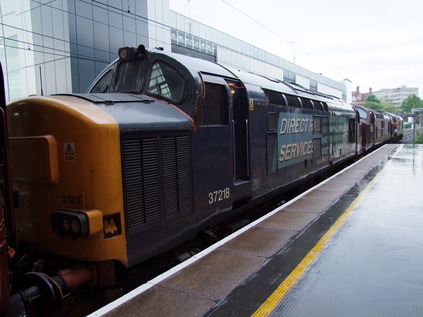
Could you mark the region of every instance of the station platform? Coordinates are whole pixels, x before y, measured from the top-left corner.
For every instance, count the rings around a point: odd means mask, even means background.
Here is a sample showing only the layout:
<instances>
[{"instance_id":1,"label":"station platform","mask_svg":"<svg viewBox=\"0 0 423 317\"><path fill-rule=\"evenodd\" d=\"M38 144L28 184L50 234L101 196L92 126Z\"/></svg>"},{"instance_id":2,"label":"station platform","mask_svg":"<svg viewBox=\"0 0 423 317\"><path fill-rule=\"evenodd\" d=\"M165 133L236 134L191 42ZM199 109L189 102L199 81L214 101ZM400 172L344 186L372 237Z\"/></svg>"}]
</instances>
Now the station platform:
<instances>
[{"instance_id":1,"label":"station platform","mask_svg":"<svg viewBox=\"0 0 423 317\"><path fill-rule=\"evenodd\" d=\"M91 314L90 316L317 316L423 316L423 149L421 145L396 145L388 144L361 159L346 169L328 179L251 224L165 273Z\"/></svg>"}]
</instances>

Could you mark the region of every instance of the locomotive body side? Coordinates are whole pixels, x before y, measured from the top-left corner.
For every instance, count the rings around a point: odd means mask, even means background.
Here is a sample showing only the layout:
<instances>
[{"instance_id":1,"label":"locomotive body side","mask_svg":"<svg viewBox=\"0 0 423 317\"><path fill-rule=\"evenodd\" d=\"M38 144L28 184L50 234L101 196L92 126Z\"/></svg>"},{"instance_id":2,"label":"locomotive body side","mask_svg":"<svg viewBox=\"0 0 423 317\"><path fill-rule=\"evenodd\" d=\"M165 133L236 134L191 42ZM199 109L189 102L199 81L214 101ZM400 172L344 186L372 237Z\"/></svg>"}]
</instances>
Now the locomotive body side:
<instances>
[{"instance_id":1,"label":"locomotive body side","mask_svg":"<svg viewBox=\"0 0 423 317\"><path fill-rule=\"evenodd\" d=\"M375 114L375 144L376 146L380 146L385 143L390 141L391 136L389 132L389 124L390 120L387 114L377 111L373 111Z\"/></svg>"},{"instance_id":2,"label":"locomotive body side","mask_svg":"<svg viewBox=\"0 0 423 317\"><path fill-rule=\"evenodd\" d=\"M246 84L250 99L250 109L248 113L250 121L249 160L251 167L252 199L256 199L262 196L274 196L302 185L325 173L329 169L355 156L356 148L355 113L351 106L332 99L314 94L299 92L280 82L276 84L269 81L256 86ZM246 80L252 81L250 74Z\"/></svg>"}]
</instances>

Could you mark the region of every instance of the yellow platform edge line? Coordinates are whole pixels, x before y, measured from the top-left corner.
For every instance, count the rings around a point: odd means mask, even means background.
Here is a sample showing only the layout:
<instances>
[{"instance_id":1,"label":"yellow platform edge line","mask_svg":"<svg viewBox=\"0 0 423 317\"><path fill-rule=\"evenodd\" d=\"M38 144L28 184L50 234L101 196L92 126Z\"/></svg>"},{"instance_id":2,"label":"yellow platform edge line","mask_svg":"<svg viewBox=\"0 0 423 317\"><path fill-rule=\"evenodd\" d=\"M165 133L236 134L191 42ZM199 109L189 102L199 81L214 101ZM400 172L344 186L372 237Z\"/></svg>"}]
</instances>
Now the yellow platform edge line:
<instances>
[{"instance_id":1,"label":"yellow platform edge line","mask_svg":"<svg viewBox=\"0 0 423 317\"><path fill-rule=\"evenodd\" d=\"M372 180L363 190L337 220L332 226L290 274L267 299L251 316L254 317L260 317L269 316L290 290L306 272L316 258L346 221L352 212L364 198L367 193L382 175L387 165L386 163L385 165ZM394 154L398 153L398 151Z\"/></svg>"}]
</instances>

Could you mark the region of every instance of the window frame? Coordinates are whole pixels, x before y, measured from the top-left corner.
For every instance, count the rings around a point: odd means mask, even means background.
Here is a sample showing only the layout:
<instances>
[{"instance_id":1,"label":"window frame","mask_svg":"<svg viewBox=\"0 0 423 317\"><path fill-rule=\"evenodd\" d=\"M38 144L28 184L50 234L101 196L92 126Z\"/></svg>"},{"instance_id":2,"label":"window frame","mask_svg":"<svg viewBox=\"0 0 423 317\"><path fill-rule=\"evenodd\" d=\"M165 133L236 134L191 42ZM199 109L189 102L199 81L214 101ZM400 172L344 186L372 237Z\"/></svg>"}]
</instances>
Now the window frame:
<instances>
[{"instance_id":1,"label":"window frame","mask_svg":"<svg viewBox=\"0 0 423 317\"><path fill-rule=\"evenodd\" d=\"M221 77L214 76L202 74L202 84L204 88L205 93L203 99L200 111L198 118L198 124L200 127L223 126L229 126L230 124L231 111L230 106L231 100L229 87L226 81ZM220 113L225 113L225 118L218 124L214 123L208 124L206 114L207 109L206 94L206 85L217 85L223 88L224 93L224 104L223 108Z\"/></svg>"},{"instance_id":2,"label":"window frame","mask_svg":"<svg viewBox=\"0 0 423 317\"><path fill-rule=\"evenodd\" d=\"M145 82L145 93L150 96L163 100L167 101L173 104L178 105L182 104L186 98L187 80L186 76L176 67L170 63L167 62L160 59L157 59L152 63L149 71L149 75ZM150 90L150 84L152 80L153 70L154 66L158 64L166 66L173 70L175 74L178 74L180 80L183 84L182 87L181 92L178 99L173 99L171 96L170 98L163 94L155 93ZM161 72L160 76L164 77L167 84L168 82L164 74ZM172 88L168 87L169 91L172 92ZM159 69L162 70L161 66ZM158 78L160 77L155 77Z\"/></svg>"}]
</instances>

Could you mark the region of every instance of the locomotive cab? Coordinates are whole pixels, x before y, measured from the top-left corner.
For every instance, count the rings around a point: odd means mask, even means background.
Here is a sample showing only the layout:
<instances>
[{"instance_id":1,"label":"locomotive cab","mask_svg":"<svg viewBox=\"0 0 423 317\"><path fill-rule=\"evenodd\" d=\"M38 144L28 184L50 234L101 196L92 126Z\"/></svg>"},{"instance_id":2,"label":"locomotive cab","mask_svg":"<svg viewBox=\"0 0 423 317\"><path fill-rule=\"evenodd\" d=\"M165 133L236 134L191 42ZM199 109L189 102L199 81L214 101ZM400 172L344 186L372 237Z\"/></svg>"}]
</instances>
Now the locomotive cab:
<instances>
[{"instance_id":1,"label":"locomotive cab","mask_svg":"<svg viewBox=\"0 0 423 317\"><path fill-rule=\"evenodd\" d=\"M193 165L198 173L194 173L194 181L197 192L195 204L199 213L207 214L231 209L234 202L251 197L251 184L249 174L248 131L248 100L247 91L241 82L234 77L233 73L215 64L189 59L184 56L146 51L142 45L136 49L127 47L119 49L120 59L103 72L88 90L90 93L103 92L110 93L134 92L143 94L166 101L175 106L189 117L193 124L192 147ZM130 63L140 70L128 73L120 69L128 69ZM122 82L129 82L135 85L130 88L123 87ZM144 74L145 79L140 79L140 74ZM130 76L134 76L133 80L128 80ZM206 199L196 199L199 197L206 197ZM210 179L207 183L203 179ZM113 77L112 72L117 72Z\"/></svg>"},{"instance_id":2,"label":"locomotive cab","mask_svg":"<svg viewBox=\"0 0 423 317\"><path fill-rule=\"evenodd\" d=\"M360 122L358 126L359 132L361 136L359 144L361 145L361 149L359 153L363 154L367 152L374 146L375 142L375 117L374 112L367 108L360 106L354 106L357 112L360 119Z\"/></svg>"}]
</instances>

